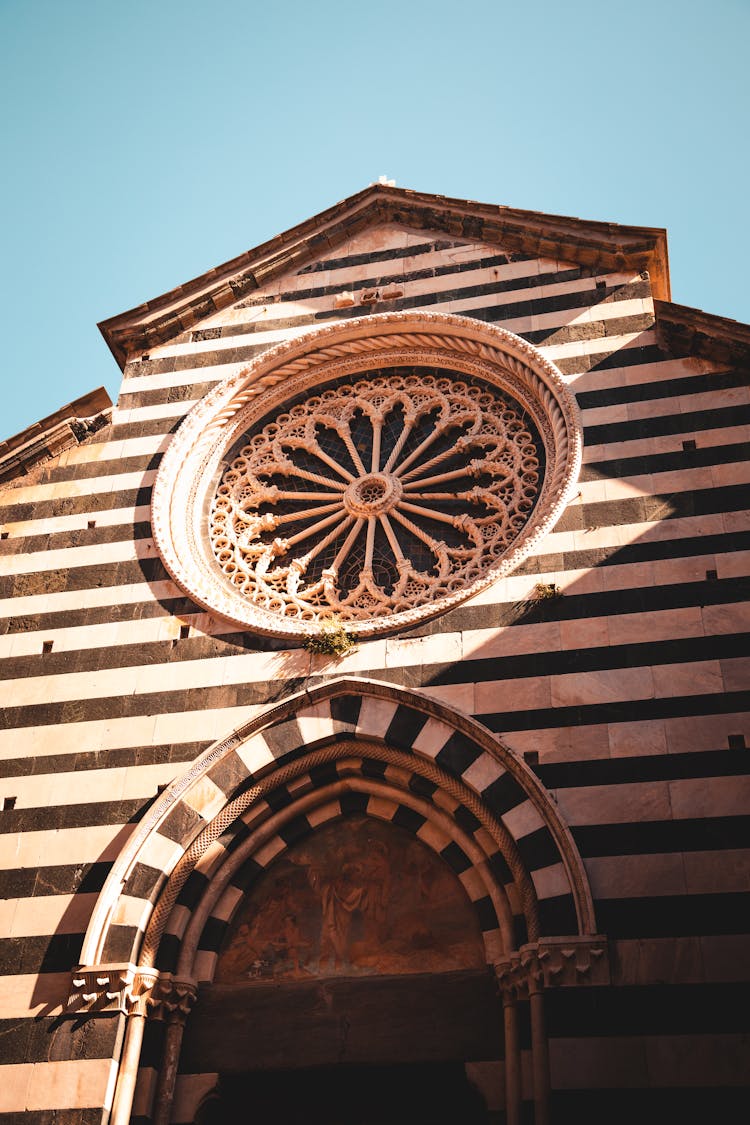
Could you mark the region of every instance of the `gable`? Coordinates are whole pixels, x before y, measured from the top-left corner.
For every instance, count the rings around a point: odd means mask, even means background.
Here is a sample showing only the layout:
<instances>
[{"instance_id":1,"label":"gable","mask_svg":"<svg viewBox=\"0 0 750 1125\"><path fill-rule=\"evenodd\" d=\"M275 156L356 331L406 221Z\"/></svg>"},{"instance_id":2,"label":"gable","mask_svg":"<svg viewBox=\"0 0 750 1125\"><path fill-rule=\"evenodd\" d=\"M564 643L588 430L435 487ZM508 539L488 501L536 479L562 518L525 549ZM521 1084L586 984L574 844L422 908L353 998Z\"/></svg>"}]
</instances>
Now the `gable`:
<instances>
[{"instance_id":1,"label":"gable","mask_svg":"<svg viewBox=\"0 0 750 1125\"><path fill-rule=\"evenodd\" d=\"M149 350L202 323L215 312L258 293L272 279L338 252L353 238L388 223L444 239L476 239L509 252L573 262L595 273L614 271L650 272L656 296L669 298L665 232L657 229L626 227L516 210L396 189L377 184L245 254L152 301L102 323L100 329L121 366L133 355Z\"/></svg>"},{"instance_id":2,"label":"gable","mask_svg":"<svg viewBox=\"0 0 750 1125\"><path fill-rule=\"evenodd\" d=\"M606 275L571 261L514 250L482 240L416 231L397 223L383 222L342 242L335 252L321 247L313 258L268 278L263 285L128 364L118 407L131 420L181 415L221 380L234 375L265 350L324 327L379 313L422 311L463 315L506 329L534 344L565 374L574 376L592 367L621 347L654 345L649 333L654 322L650 281L639 271L616 271Z\"/></svg>"},{"instance_id":3,"label":"gable","mask_svg":"<svg viewBox=\"0 0 750 1125\"><path fill-rule=\"evenodd\" d=\"M454 311L468 312L485 304L487 296L530 286L535 275L552 273L571 268L571 264L535 257L475 239L446 238L435 232L415 231L394 223L383 223L347 240L334 252L321 252L303 266L280 273L246 297L204 319L199 326L176 338L173 343L217 339L247 331L262 331L265 324L277 329L314 327L329 321L380 312L458 302Z\"/></svg>"}]
</instances>

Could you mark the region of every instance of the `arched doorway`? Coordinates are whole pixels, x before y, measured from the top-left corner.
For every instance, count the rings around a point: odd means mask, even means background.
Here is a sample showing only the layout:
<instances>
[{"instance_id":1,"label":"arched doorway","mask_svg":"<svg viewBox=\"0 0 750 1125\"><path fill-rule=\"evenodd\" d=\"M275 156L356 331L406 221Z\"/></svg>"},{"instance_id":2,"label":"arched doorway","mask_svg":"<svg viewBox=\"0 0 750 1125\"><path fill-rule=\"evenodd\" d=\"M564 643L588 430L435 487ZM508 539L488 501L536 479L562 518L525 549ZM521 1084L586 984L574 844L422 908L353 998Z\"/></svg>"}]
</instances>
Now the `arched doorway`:
<instances>
[{"instance_id":1,"label":"arched doorway","mask_svg":"<svg viewBox=\"0 0 750 1125\"><path fill-rule=\"evenodd\" d=\"M381 1067L382 1086L398 1066L457 1066L502 1058L508 1125L520 1125L523 1102L533 1099L535 1125L548 1122L549 1084L543 989L552 986L600 983L607 979L606 941L596 934L590 890L580 855L546 790L523 762L479 723L416 692L361 680L340 680L290 698L207 750L156 802L124 848L102 892L86 936L81 967L74 979L69 1009L85 1014L115 1009L127 1016L113 1105L112 1125L126 1125L132 1110L157 1124L192 1122L207 1094L238 1089L242 1074L289 1072L289 1055L269 1059L274 1026L286 1034L304 1008L306 988L331 1017L321 1033L298 1037L291 1047L296 1074L331 1068ZM378 922L371 912L360 910L323 949L321 894L314 951L319 977L245 982L251 1005L241 996L244 1022L257 1037L251 1052L230 1066L225 1052L208 1072L189 1057L211 990L226 986L214 980L238 907L284 855L331 823L353 824L358 817L410 833L459 884L481 934L482 964L436 963L428 973L392 973L384 962L376 973L352 972L351 943ZM299 951L314 941L288 909L275 939L292 974L312 967ZM363 1022L366 1051L355 1051L357 1022L345 1013L353 995L355 1015L374 1003L376 1016ZM519 1017L531 1027L531 1074L522 1074ZM364 890L351 875L338 897L363 902ZM301 1047L302 1040L330 1044L313 1059ZM319 979L322 960L350 974ZM394 1034L393 1013L408 1014L400 1039ZM377 1026L392 1051L372 1050ZM261 988L271 989L271 1016L265 1020ZM281 1003L293 1004L289 1020L277 1017ZM349 1026L342 1055L337 1027ZM464 1023L458 1016L463 1004L472 1014ZM420 1001L419 981L429 985ZM407 1043L399 1055L392 1046Z\"/></svg>"},{"instance_id":2,"label":"arched doorway","mask_svg":"<svg viewBox=\"0 0 750 1125\"><path fill-rule=\"evenodd\" d=\"M501 1059L501 1016L482 936L482 919L459 879L469 863L456 844L443 858L418 836L425 822L415 813L408 826L354 812L334 818L296 840L264 872L251 856L236 873L229 886L245 888L222 935L209 918L207 944L219 945L212 980L199 986L197 1002L183 1041L180 1070L218 1072L216 1114L232 1115L248 1096L269 1103L278 1122L345 1122L485 1120L482 1099L466 1080L466 1061Z\"/></svg>"}]
</instances>

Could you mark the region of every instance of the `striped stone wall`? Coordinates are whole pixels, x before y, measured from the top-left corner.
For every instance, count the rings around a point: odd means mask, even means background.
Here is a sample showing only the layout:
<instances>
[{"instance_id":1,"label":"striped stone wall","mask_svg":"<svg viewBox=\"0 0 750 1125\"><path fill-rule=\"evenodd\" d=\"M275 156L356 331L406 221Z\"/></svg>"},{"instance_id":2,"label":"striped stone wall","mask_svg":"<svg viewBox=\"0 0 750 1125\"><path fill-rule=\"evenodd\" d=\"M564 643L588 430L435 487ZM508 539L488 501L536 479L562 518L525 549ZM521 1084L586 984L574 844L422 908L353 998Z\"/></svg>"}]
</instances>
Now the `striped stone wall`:
<instances>
[{"instance_id":1,"label":"striped stone wall","mask_svg":"<svg viewBox=\"0 0 750 1125\"><path fill-rule=\"evenodd\" d=\"M474 717L522 759L549 790L583 857L594 897L598 930L610 938L612 984L598 989L562 989L546 997L554 1107L591 1121L613 1105L642 1114L643 1106L702 1107L720 1116L750 1072L744 1031L750 976L750 822L748 653L750 396L746 372L699 356L670 356L659 342L648 276L632 272L598 274L595 269L386 224L360 234L327 255L127 364L113 422L0 492L0 699L0 975L0 1122L98 1122L111 1102L123 1027L117 1018L80 1021L60 1018L88 923L108 870L155 797L211 744L300 689L323 686L336 676L362 676L412 690ZM557 366L578 399L586 434L579 493L535 556L473 601L407 634L365 642L337 663L238 631L198 610L165 573L150 537L150 492L163 450L191 404L263 349L322 324L392 309L422 309L473 316L523 336ZM537 583L555 583L562 596L539 601Z\"/></svg>"}]
</instances>

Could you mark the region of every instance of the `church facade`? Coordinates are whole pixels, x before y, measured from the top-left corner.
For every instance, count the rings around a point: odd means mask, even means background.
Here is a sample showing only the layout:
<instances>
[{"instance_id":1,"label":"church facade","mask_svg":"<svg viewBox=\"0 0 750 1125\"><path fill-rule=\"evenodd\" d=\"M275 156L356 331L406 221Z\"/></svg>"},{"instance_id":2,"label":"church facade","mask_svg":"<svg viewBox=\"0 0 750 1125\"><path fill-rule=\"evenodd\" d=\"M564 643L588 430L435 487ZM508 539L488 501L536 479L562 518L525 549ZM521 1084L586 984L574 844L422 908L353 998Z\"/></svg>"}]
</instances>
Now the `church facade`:
<instances>
[{"instance_id":1,"label":"church facade","mask_svg":"<svg viewBox=\"0 0 750 1125\"><path fill-rule=\"evenodd\" d=\"M665 233L448 199L377 184L208 274L99 326L124 374L117 405L96 391L0 445L0 885L1 1125L206 1124L251 1116L280 1122L548 1122L723 1118L748 1102L750 961L749 596L750 328L671 302Z\"/></svg>"}]
</instances>

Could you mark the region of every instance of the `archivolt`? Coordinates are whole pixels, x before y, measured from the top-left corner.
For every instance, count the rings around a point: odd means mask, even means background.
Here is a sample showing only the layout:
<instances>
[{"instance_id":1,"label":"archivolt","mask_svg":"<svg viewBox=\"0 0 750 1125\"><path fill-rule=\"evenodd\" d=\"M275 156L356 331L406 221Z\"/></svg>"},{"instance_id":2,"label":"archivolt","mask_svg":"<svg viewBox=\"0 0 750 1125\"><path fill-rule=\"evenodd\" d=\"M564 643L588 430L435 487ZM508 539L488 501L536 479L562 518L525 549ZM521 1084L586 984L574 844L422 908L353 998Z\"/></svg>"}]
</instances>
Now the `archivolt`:
<instances>
[{"instance_id":1,"label":"archivolt","mask_svg":"<svg viewBox=\"0 0 750 1125\"><path fill-rule=\"evenodd\" d=\"M448 813L423 796L418 796L391 776L384 782L362 775L362 768L378 758L342 759L337 763L340 780L303 794L292 804L263 821L233 853L214 854L210 863L201 863L201 874L208 882L187 923L180 913L176 918L179 957L173 961L162 951L158 967L174 970L178 977L203 981L212 979L215 958L210 951L218 928L223 932L242 899L232 881L238 877L243 888L248 884L241 871L251 862L254 876L277 859L288 845L282 834L289 825L309 815L314 817L314 830L347 813L347 797L356 794L367 800L361 811L389 823L399 811L408 810L415 815L401 822L438 854L453 859L454 869L461 868L458 876L474 906L484 941L487 961L494 964L514 943L515 929L511 902L496 879L491 862L492 844L483 849L471 833L460 828ZM526 914L533 922L536 913L534 902ZM208 925L210 940L202 940ZM403 782L410 775L403 769Z\"/></svg>"},{"instance_id":2,"label":"archivolt","mask_svg":"<svg viewBox=\"0 0 750 1125\"><path fill-rule=\"evenodd\" d=\"M569 832L542 783L502 742L474 720L423 695L379 682L352 679L335 681L293 697L245 725L207 751L163 793L143 820L114 866L100 896L81 952L84 965L120 961L128 947L130 963L151 966L173 907L194 870L214 870L214 860L233 849L234 827L242 816L259 814L269 793L283 786L299 786L315 767L353 759L372 759L436 787L430 802L461 826L461 817L474 817L478 826L471 834L496 868L509 870L518 905L524 915L528 940L544 936L596 933L592 902L584 867ZM405 791L409 781L392 787Z\"/></svg>"}]
</instances>

